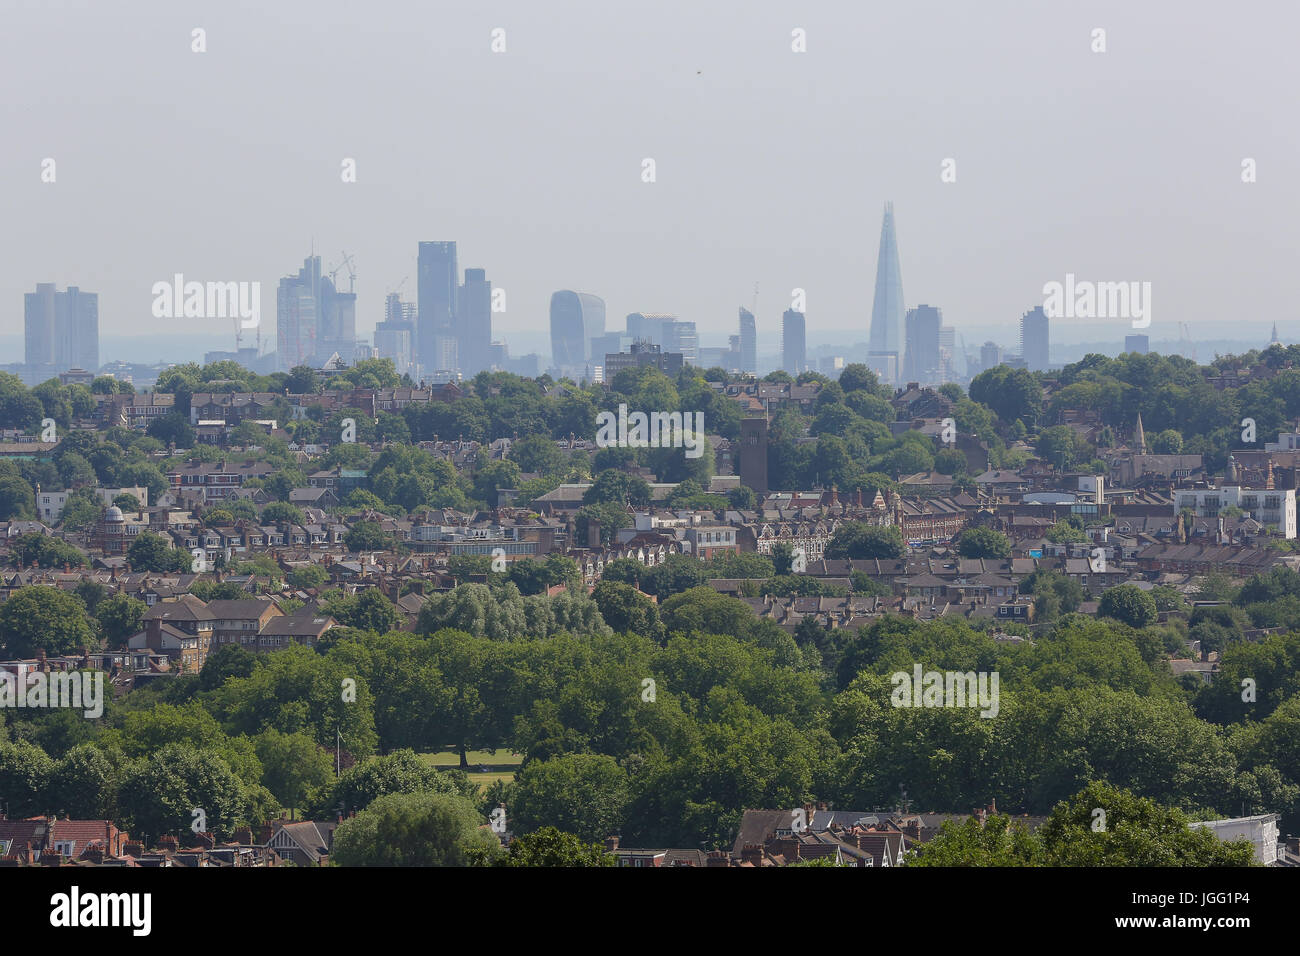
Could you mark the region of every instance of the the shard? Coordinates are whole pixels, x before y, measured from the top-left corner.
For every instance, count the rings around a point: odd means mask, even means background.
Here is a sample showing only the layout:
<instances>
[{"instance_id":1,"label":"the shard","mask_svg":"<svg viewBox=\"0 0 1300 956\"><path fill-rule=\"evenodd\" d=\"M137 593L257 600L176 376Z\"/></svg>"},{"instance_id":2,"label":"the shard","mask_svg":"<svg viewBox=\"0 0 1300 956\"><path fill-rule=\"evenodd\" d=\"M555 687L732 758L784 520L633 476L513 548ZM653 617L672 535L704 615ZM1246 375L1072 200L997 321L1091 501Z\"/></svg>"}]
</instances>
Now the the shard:
<instances>
[{"instance_id":1,"label":"the shard","mask_svg":"<svg viewBox=\"0 0 1300 956\"><path fill-rule=\"evenodd\" d=\"M869 341L869 364L886 382L897 382L902 346L901 338L905 312L900 265L892 203L886 203L881 232Z\"/></svg>"}]
</instances>

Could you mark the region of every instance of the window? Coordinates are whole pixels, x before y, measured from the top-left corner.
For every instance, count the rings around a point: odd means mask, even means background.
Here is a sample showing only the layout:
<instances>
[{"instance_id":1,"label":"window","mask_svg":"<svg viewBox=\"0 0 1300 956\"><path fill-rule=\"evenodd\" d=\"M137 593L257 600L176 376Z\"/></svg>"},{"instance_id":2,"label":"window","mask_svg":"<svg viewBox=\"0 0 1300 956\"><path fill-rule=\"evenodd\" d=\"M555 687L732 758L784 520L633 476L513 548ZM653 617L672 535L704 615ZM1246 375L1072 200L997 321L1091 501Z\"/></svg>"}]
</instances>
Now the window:
<instances>
[{"instance_id":1,"label":"window","mask_svg":"<svg viewBox=\"0 0 1300 956\"><path fill-rule=\"evenodd\" d=\"M74 856L75 841L55 841L54 846L55 852L63 856L70 857Z\"/></svg>"}]
</instances>

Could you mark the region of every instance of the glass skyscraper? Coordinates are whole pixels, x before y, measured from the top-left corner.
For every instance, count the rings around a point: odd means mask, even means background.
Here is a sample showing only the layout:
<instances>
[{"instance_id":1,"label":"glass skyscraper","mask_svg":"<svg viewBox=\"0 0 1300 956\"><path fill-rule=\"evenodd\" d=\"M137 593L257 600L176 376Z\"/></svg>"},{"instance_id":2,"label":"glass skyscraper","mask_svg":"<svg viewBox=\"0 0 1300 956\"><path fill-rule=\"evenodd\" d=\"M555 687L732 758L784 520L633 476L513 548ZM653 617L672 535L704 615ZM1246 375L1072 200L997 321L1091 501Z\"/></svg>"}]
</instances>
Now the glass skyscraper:
<instances>
[{"instance_id":1,"label":"glass skyscraper","mask_svg":"<svg viewBox=\"0 0 1300 956\"><path fill-rule=\"evenodd\" d=\"M748 373L756 373L757 369L756 350L756 321L754 315L742 306L739 310L740 344L740 371Z\"/></svg>"},{"instance_id":2,"label":"glass skyscraper","mask_svg":"<svg viewBox=\"0 0 1300 956\"><path fill-rule=\"evenodd\" d=\"M896 381L902 346L901 337L905 314L900 262L895 229L892 201L886 204L881 229L874 298L868 345L869 365L890 383Z\"/></svg>"},{"instance_id":3,"label":"glass skyscraper","mask_svg":"<svg viewBox=\"0 0 1300 956\"><path fill-rule=\"evenodd\" d=\"M33 377L47 376L77 368L97 373L99 366L98 294L84 292L75 286L69 286L65 292L58 292L54 283L37 283L36 293L25 293L25 363L33 372Z\"/></svg>"},{"instance_id":4,"label":"glass skyscraper","mask_svg":"<svg viewBox=\"0 0 1300 956\"><path fill-rule=\"evenodd\" d=\"M1020 323L1020 337L1021 357L1030 371L1048 369L1049 339L1049 318L1041 305L1024 314Z\"/></svg>"},{"instance_id":5,"label":"glass skyscraper","mask_svg":"<svg viewBox=\"0 0 1300 956\"><path fill-rule=\"evenodd\" d=\"M280 371L289 371L298 366L312 366L316 364L317 344L322 319L321 310L321 261L319 256L310 256L304 260L304 264L297 275L282 277L277 292L277 365Z\"/></svg>"},{"instance_id":6,"label":"glass skyscraper","mask_svg":"<svg viewBox=\"0 0 1300 956\"><path fill-rule=\"evenodd\" d=\"M782 363L785 371L796 376L807 368L806 343L806 327L805 314L794 310L788 310L783 314L782 337Z\"/></svg>"},{"instance_id":7,"label":"glass skyscraper","mask_svg":"<svg viewBox=\"0 0 1300 956\"><path fill-rule=\"evenodd\" d=\"M455 370L459 363L456 319L459 279L456 242L419 242L417 272L418 314L416 352L422 375L427 376L436 371Z\"/></svg>"},{"instance_id":8,"label":"glass skyscraper","mask_svg":"<svg viewBox=\"0 0 1300 956\"><path fill-rule=\"evenodd\" d=\"M563 373L583 373L592 357L592 340L605 335L605 303L600 297L587 293L579 293L568 289L553 293L550 304L550 327L552 347L552 364ZM601 364L604 358L602 354L594 363Z\"/></svg>"},{"instance_id":9,"label":"glass skyscraper","mask_svg":"<svg viewBox=\"0 0 1300 956\"><path fill-rule=\"evenodd\" d=\"M465 375L471 376L491 366L490 352L492 327L491 305L492 291L491 282L486 279L485 270L480 268L465 269L465 283L460 287L456 319L459 366Z\"/></svg>"},{"instance_id":10,"label":"glass skyscraper","mask_svg":"<svg viewBox=\"0 0 1300 956\"><path fill-rule=\"evenodd\" d=\"M940 347L941 313L939 309L924 304L906 312L906 348L904 366L904 380L908 382L928 383L942 379Z\"/></svg>"}]
</instances>

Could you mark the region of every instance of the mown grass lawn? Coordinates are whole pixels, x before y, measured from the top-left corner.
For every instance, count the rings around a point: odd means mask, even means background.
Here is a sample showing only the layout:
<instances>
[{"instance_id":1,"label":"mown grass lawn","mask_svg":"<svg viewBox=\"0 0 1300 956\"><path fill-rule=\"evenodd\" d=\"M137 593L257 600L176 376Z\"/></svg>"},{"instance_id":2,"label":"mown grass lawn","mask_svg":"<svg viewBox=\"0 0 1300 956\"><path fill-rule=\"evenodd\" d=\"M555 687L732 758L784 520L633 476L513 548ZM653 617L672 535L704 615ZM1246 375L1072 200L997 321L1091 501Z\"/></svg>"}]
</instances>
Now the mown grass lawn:
<instances>
[{"instance_id":1,"label":"mown grass lawn","mask_svg":"<svg viewBox=\"0 0 1300 956\"><path fill-rule=\"evenodd\" d=\"M466 756L469 764L467 774L478 786L481 791L497 781L512 782L523 757L505 750L498 750L495 754L484 751L468 751ZM452 750L421 754L421 758L437 768L458 769L460 765L459 754Z\"/></svg>"}]
</instances>

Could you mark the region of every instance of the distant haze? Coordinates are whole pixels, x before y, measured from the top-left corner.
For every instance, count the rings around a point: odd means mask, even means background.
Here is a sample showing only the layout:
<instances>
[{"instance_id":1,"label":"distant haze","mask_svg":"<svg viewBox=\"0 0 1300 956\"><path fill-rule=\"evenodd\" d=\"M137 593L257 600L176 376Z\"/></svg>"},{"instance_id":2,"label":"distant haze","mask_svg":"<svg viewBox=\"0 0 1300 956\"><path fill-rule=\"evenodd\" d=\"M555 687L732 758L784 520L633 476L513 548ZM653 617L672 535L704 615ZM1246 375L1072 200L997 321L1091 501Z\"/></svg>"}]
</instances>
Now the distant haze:
<instances>
[{"instance_id":1,"label":"distant haze","mask_svg":"<svg viewBox=\"0 0 1300 956\"><path fill-rule=\"evenodd\" d=\"M1043 284L1066 276L1153 284L1151 340L1178 340L1181 321L1197 340L1242 339L1264 346L1274 320L1284 342L1300 338L1292 281L1300 254L1293 48L1300 12L1294 5L1182 3L790 3L768 0L450 4L324 0L231 0L218 4L21 1L8 5L0 38L0 121L6 148L0 152L0 361L20 361L24 294L44 280L100 293L101 359L138 358L107 347L112 337L195 334L195 352L234 345L232 323L152 318L150 286L179 272L195 280L261 280L265 343L274 344L275 284L315 248L328 269L346 251L356 257L359 335L369 335L393 286L414 301L417 241L457 240L461 267L483 267L508 300L493 329L516 353L543 351L551 292L567 287L604 296L613 328L632 310L674 312L697 323L702 345L723 345L757 286L760 350L779 348L781 316L795 287L807 290L808 344L866 342L882 205L894 201L906 305L935 304L972 349L988 337L1014 348L1018 316L1043 301ZM1123 322L1105 336L1059 322L1053 342L1123 340ZM193 28L206 29L207 53L190 52ZM357 160L357 183L340 182L343 159ZM1105 28L1107 53L1092 53L1091 30ZM791 52L793 29L807 30L807 53ZM41 161L56 160L57 182L41 183ZM1257 161L1257 183L1240 181L1245 157ZM956 159L956 183L939 180L944 159ZM656 183L642 183L642 159L656 160ZM506 53L490 51L495 27L505 29Z\"/></svg>"}]
</instances>

